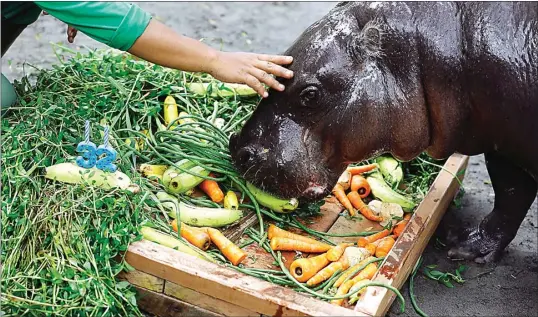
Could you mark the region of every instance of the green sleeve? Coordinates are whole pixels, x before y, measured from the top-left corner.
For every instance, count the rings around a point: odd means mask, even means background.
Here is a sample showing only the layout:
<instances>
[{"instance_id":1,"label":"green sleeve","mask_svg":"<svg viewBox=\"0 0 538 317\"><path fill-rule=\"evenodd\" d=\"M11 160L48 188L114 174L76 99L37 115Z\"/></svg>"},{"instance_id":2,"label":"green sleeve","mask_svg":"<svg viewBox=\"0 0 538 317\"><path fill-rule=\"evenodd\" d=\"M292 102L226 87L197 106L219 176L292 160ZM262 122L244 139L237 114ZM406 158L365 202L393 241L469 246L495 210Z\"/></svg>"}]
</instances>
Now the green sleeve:
<instances>
[{"instance_id":1,"label":"green sleeve","mask_svg":"<svg viewBox=\"0 0 538 317\"><path fill-rule=\"evenodd\" d=\"M129 3L121 2L55 2L44 1L42 2L35 2L40 8L58 19L82 32L92 38L111 47L124 51L129 50L136 40L142 35L150 21L151 15L135 5Z\"/></svg>"}]
</instances>

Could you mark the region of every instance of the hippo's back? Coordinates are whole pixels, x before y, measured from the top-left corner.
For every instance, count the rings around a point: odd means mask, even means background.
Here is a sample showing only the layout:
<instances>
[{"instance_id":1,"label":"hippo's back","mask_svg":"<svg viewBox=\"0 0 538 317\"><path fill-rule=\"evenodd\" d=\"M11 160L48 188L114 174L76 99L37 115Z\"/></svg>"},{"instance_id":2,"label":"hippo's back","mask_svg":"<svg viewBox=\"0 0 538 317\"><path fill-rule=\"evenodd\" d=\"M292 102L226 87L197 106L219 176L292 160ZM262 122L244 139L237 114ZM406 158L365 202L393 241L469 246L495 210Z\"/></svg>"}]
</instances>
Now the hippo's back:
<instances>
[{"instance_id":1,"label":"hippo's back","mask_svg":"<svg viewBox=\"0 0 538 317\"><path fill-rule=\"evenodd\" d=\"M462 25L462 56L466 66L467 76L474 85L473 89L494 89L498 91L500 97L504 96L507 102L514 102L520 104L538 103L538 2L459 2L458 6Z\"/></svg>"}]
</instances>

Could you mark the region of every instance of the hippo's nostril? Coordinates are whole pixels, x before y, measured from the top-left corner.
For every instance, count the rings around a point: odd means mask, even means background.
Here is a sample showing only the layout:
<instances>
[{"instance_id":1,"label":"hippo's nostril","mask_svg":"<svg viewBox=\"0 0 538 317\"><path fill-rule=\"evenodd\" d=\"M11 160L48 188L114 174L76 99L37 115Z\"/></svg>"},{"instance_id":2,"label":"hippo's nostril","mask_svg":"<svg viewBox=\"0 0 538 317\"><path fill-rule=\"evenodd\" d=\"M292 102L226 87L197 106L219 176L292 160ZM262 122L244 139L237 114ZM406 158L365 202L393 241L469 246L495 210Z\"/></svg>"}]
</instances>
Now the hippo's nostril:
<instances>
[{"instance_id":1,"label":"hippo's nostril","mask_svg":"<svg viewBox=\"0 0 538 317\"><path fill-rule=\"evenodd\" d=\"M244 147L238 150L237 150L235 158L237 164L241 165L239 166L243 166L245 165L250 161L253 156L253 152L250 147Z\"/></svg>"}]
</instances>

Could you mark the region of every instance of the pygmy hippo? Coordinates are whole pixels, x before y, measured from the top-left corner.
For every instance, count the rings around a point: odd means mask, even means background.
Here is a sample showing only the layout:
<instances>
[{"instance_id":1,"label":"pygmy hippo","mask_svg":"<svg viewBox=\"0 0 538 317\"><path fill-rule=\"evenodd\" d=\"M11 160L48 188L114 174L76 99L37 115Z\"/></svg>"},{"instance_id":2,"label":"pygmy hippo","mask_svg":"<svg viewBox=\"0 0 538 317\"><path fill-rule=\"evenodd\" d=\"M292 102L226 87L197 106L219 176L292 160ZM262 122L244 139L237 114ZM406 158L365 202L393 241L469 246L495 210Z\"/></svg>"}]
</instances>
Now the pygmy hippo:
<instances>
[{"instance_id":1,"label":"pygmy hippo","mask_svg":"<svg viewBox=\"0 0 538 317\"><path fill-rule=\"evenodd\" d=\"M497 261L505 248L512 240L537 194L538 183L538 2L346 2L340 4L308 28L284 54L295 57L290 69L295 73L293 80L280 79L287 89L283 92L272 92L269 97L261 102L240 133L230 139L230 149L234 163L249 181L276 195L314 200L326 196L349 163L362 161L389 152L399 160L408 161L425 152L434 158L443 159L454 153L473 155L484 153L495 196L494 208L476 228L461 230L448 255L453 258L463 258L482 262Z\"/></svg>"}]
</instances>

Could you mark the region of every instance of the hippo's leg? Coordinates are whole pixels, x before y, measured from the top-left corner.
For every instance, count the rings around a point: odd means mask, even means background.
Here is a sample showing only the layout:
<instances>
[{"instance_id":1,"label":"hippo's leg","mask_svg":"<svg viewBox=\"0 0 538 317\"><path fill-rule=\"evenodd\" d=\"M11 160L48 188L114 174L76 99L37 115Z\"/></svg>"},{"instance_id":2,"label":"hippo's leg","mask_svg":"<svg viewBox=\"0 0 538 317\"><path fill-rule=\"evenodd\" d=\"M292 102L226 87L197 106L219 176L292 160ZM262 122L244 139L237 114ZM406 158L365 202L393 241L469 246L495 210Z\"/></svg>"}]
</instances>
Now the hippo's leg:
<instances>
[{"instance_id":1,"label":"hippo's leg","mask_svg":"<svg viewBox=\"0 0 538 317\"><path fill-rule=\"evenodd\" d=\"M493 262L497 261L508 244L512 241L536 196L538 188L536 181L526 172L501 156L497 153L487 153L485 156L487 169L490 176L495 196L494 207L491 213L486 216L476 228L471 228L461 232L457 238L453 239L458 241L457 245L448 251L448 256L453 259L460 258L474 260L478 263Z\"/></svg>"}]
</instances>

